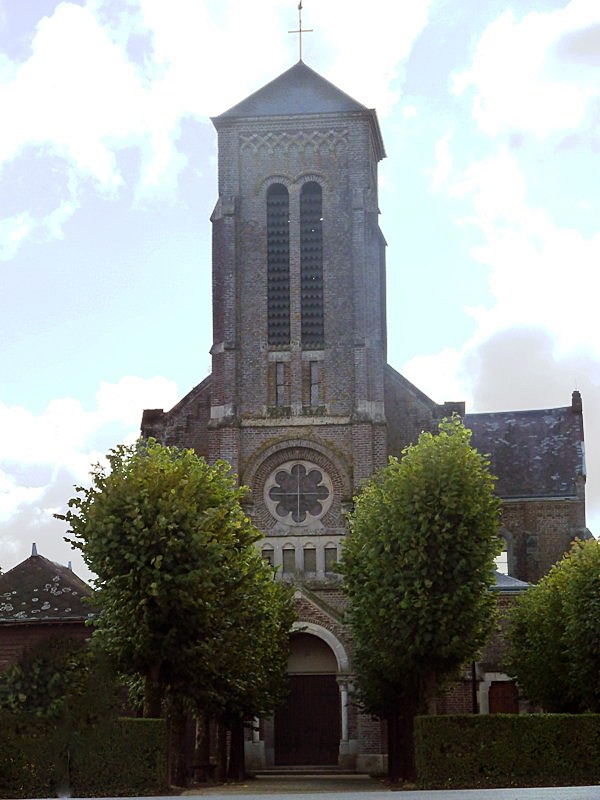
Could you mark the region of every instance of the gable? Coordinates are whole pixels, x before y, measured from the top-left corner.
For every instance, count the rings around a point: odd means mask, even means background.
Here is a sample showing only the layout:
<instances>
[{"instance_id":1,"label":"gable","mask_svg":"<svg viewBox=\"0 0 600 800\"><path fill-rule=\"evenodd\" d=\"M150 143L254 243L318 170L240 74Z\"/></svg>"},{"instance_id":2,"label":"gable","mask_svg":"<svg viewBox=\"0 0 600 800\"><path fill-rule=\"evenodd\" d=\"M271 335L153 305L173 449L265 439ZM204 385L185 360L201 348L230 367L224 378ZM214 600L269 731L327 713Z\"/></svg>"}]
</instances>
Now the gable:
<instances>
[{"instance_id":1,"label":"gable","mask_svg":"<svg viewBox=\"0 0 600 800\"><path fill-rule=\"evenodd\" d=\"M386 364L384 376L385 406L385 415L387 422L387 454L399 457L405 447L416 442L420 432L436 430L438 421L455 413L464 415L464 403L452 403L438 404L430 398L407 379L390 366Z\"/></svg>"},{"instance_id":2,"label":"gable","mask_svg":"<svg viewBox=\"0 0 600 800\"><path fill-rule=\"evenodd\" d=\"M181 448L193 448L198 455L208 458L208 426L211 410L211 394L212 376L208 376L185 396L170 410L166 412L161 409L144 409L141 427L141 435L145 438L153 438L167 446L175 446Z\"/></svg>"}]
</instances>

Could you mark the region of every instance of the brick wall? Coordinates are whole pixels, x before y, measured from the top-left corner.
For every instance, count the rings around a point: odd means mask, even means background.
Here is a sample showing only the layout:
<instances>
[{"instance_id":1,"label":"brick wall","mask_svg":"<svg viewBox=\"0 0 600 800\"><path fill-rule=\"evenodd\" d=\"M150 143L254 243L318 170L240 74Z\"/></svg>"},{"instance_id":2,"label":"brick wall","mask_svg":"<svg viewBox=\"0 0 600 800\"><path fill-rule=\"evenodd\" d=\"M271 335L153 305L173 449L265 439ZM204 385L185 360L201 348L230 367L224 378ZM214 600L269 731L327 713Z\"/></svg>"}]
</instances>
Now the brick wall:
<instances>
[{"instance_id":1,"label":"brick wall","mask_svg":"<svg viewBox=\"0 0 600 800\"><path fill-rule=\"evenodd\" d=\"M554 563L559 560L568 549L574 537L580 535L585 526L585 508L583 499L557 499L550 498L535 500L507 500L503 502L501 533L505 534L509 544L509 570L511 575L523 581L534 583L546 574Z\"/></svg>"},{"instance_id":2,"label":"brick wall","mask_svg":"<svg viewBox=\"0 0 600 800\"><path fill-rule=\"evenodd\" d=\"M438 698L436 713L445 715L456 714L468 714L472 713L473 702L472 699L472 685L470 680L462 680L452 684L442 696Z\"/></svg>"},{"instance_id":3,"label":"brick wall","mask_svg":"<svg viewBox=\"0 0 600 800\"><path fill-rule=\"evenodd\" d=\"M66 623L53 622L45 623L0 624L0 673L9 665L20 661L24 654L40 642L52 638L72 638L80 640L88 639L93 630L86 626L84 621Z\"/></svg>"}]
</instances>

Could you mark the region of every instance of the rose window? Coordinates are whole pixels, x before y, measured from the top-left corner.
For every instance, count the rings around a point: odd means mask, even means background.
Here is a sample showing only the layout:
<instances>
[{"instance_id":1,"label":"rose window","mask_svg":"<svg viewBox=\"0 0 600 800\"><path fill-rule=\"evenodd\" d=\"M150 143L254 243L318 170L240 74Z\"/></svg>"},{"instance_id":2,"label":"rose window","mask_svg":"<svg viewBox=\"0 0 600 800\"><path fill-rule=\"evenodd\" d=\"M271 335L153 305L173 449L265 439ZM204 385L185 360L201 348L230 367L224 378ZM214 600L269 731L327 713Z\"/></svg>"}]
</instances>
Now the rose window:
<instances>
[{"instance_id":1,"label":"rose window","mask_svg":"<svg viewBox=\"0 0 600 800\"><path fill-rule=\"evenodd\" d=\"M332 488L328 477L316 466L307 462L290 462L280 466L271 476L265 487L265 499L270 511L281 520L291 524L299 525L308 524L322 516L330 508L332 497Z\"/></svg>"}]
</instances>

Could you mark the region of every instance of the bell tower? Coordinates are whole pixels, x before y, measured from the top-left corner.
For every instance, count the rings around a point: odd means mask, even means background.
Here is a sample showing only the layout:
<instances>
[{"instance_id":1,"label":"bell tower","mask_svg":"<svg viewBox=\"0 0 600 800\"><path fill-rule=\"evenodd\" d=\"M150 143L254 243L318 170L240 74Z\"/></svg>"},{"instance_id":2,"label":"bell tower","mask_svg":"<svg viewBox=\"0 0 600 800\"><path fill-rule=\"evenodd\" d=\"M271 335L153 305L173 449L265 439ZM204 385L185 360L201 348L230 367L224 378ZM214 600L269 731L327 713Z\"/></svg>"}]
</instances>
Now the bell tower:
<instances>
[{"instance_id":1,"label":"bell tower","mask_svg":"<svg viewBox=\"0 0 600 800\"><path fill-rule=\"evenodd\" d=\"M210 457L228 459L245 483L260 446L287 439L333 448L346 467L347 501L358 484L386 460L383 384L385 359L385 243L378 225L377 164L385 155L376 114L348 96L301 62L237 105L212 120L219 135L218 199L213 215L213 328Z\"/></svg>"}]
</instances>

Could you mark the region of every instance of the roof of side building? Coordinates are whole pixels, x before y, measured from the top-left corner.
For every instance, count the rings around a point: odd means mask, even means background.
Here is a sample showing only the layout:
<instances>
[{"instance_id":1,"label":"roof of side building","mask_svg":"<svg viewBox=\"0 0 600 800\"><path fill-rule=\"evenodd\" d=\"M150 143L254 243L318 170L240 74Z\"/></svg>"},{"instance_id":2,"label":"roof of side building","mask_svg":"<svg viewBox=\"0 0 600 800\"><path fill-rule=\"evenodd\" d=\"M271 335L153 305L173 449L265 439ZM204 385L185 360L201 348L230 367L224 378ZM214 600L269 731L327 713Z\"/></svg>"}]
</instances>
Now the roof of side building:
<instances>
[{"instance_id":1,"label":"roof of side building","mask_svg":"<svg viewBox=\"0 0 600 800\"><path fill-rule=\"evenodd\" d=\"M13 623L84 620L94 615L90 605L83 600L92 594L92 589L69 568L51 561L40 555L34 554L24 561L0 576L0 623Z\"/></svg>"},{"instance_id":2,"label":"roof of side building","mask_svg":"<svg viewBox=\"0 0 600 800\"><path fill-rule=\"evenodd\" d=\"M490 455L491 471L497 478L496 491L501 498L547 497L570 498L578 496L578 484L585 475L585 466L582 417L579 393L575 392L573 406L536 410L466 414L465 425L473 431L472 443L481 453Z\"/></svg>"}]
</instances>

